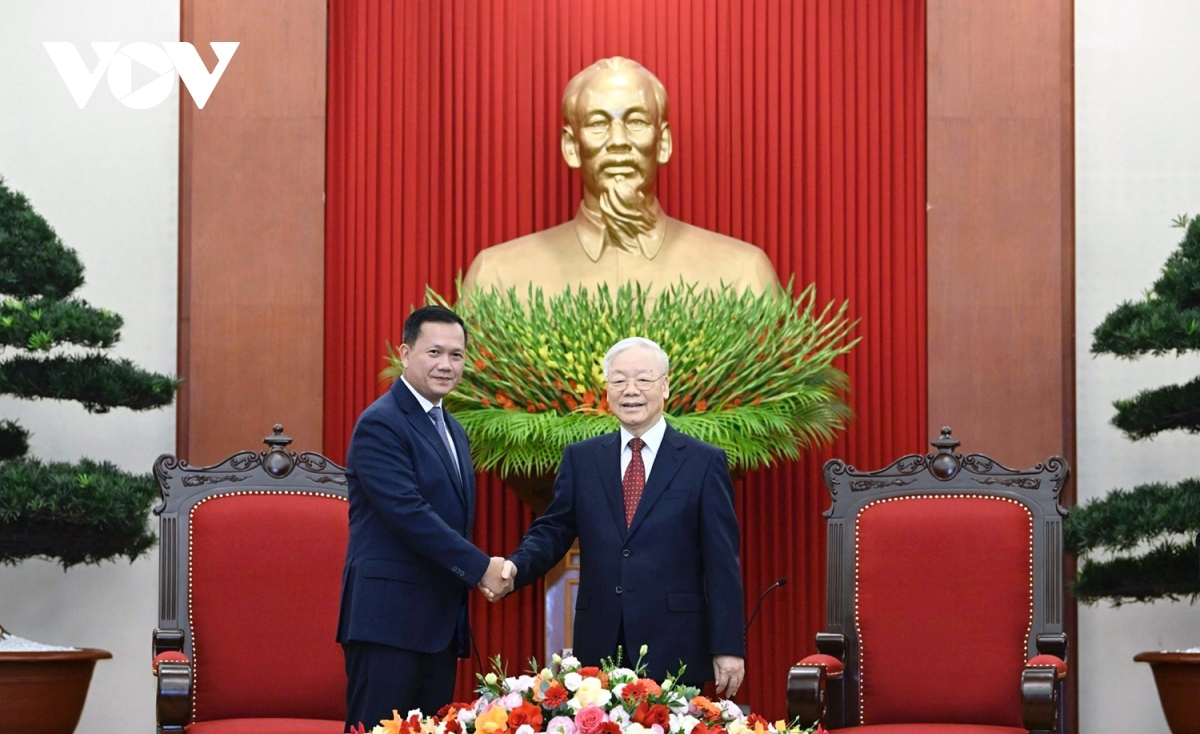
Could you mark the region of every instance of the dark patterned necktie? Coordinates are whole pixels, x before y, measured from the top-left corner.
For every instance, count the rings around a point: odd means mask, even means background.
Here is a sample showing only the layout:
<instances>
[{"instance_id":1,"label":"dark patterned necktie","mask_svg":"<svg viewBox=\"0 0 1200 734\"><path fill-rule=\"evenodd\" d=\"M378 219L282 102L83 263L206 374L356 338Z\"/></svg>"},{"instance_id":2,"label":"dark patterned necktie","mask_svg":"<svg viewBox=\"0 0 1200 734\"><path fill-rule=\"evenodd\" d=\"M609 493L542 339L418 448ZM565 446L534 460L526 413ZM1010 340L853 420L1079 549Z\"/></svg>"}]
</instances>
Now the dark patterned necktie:
<instances>
[{"instance_id":1,"label":"dark patterned necktie","mask_svg":"<svg viewBox=\"0 0 1200 734\"><path fill-rule=\"evenodd\" d=\"M430 409L429 414L433 420L436 427L437 431L453 461L455 467L461 477L461 472L455 450L450 441L447 429L440 406L435 406Z\"/></svg>"},{"instance_id":2,"label":"dark patterned necktie","mask_svg":"<svg viewBox=\"0 0 1200 734\"><path fill-rule=\"evenodd\" d=\"M645 467L641 451L646 444L641 438L634 437L627 443L632 451L632 458L625 472L622 483L626 523L628 528L631 524L644 489L646 478Z\"/></svg>"}]
</instances>

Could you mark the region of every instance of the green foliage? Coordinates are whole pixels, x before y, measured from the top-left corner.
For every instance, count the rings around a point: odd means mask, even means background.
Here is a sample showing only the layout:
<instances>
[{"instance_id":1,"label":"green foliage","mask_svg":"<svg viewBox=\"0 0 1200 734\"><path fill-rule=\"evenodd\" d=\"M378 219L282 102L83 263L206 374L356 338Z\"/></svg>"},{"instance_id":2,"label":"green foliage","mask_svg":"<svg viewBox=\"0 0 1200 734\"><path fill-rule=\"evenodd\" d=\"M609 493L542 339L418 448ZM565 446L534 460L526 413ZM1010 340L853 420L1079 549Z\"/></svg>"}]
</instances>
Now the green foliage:
<instances>
[{"instance_id":1,"label":"green foliage","mask_svg":"<svg viewBox=\"0 0 1200 734\"><path fill-rule=\"evenodd\" d=\"M1111 422L1119 428L1132 440L1146 439L1166 430L1182 430L1192 433L1200 433L1200 377L1182 385L1175 385L1142 391L1132 399L1114 401L1117 412Z\"/></svg>"},{"instance_id":2,"label":"green foliage","mask_svg":"<svg viewBox=\"0 0 1200 734\"><path fill-rule=\"evenodd\" d=\"M118 340L123 322L121 317L105 310L93 308L84 301L38 298L25 301L9 298L0 303L0 347L13 347L34 351L41 351L68 344L101 349L111 348Z\"/></svg>"},{"instance_id":3,"label":"green foliage","mask_svg":"<svg viewBox=\"0 0 1200 734\"><path fill-rule=\"evenodd\" d=\"M39 556L59 559L64 568L81 563L97 563L119 556L128 557L131 561L153 546L155 538L148 526L147 508L157 495L156 485L149 474L131 475L106 462L99 463L85 459L76 464L59 462L45 463L35 460L17 460L0 463L0 562L14 564L26 558Z\"/></svg>"},{"instance_id":4,"label":"green foliage","mask_svg":"<svg viewBox=\"0 0 1200 734\"><path fill-rule=\"evenodd\" d=\"M508 476L554 473L566 445L614 430L619 425L609 409L601 360L607 349L622 338L637 335L657 341L670 355L670 395L666 405L667 421L679 430L724 448L734 470L751 470L782 457L796 458L803 447L831 441L852 415L843 398L849 380L833 363L858 343L848 337L855 324L846 319L847 304L816 309L814 288L781 295L698 289L679 285L660 292L652 304L644 290L626 285L613 294L605 286L590 294L584 289L546 297L539 290L531 293L526 307L512 290L503 294L494 290L464 294L456 308L469 328L472 355L459 388L446 398L449 407L467 430L476 466ZM389 347L390 367L380 376L393 379L402 370L397 356ZM429 290L427 301L446 305L445 299Z\"/></svg>"},{"instance_id":5,"label":"green foliage","mask_svg":"<svg viewBox=\"0 0 1200 734\"><path fill-rule=\"evenodd\" d=\"M122 317L68 296L83 283L83 266L75 252L65 247L48 223L34 210L25 197L0 183L0 293L11 296L0 301L0 348L27 353L0 358L0 393L26 399L50 399L80 402L89 412L105 412L117 406L141 411L170 405L180 381L141 369L128 359L113 359L101 352L117 343ZM48 464L23 459L29 448L29 433L11 421L0 421L0 561L11 564L33 556L56 558L66 567L79 563L93 563L119 556L135 558L151 547L155 539L147 526L148 509L157 492L149 476L128 474L107 463ZM89 349L86 354L54 352L67 346Z\"/></svg>"},{"instance_id":6,"label":"green foliage","mask_svg":"<svg viewBox=\"0 0 1200 734\"><path fill-rule=\"evenodd\" d=\"M1200 529L1200 480L1191 479L1174 484L1146 484L1130 490L1117 489L1074 510L1065 523L1067 550L1077 554L1083 562L1072 589L1080 600L1091 603L1105 598L1115 603L1200 597L1200 553L1195 542ZM1093 353L1129 358L1200 350L1200 219L1182 215L1174 223L1186 231L1178 250L1169 256L1161 275L1142 301L1121 303L1094 332ZM1116 414L1112 422L1132 440L1146 439L1168 429L1200 433L1200 377L1185 384L1144 390L1133 398L1115 401Z\"/></svg>"},{"instance_id":7,"label":"green foliage","mask_svg":"<svg viewBox=\"0 0 1200 734\"><path fill-rule=\"evenodd\" d=\"M29 432L12 421L5 420L0 422L0 462L10 459L19 458L25 455L29 448Z\"/></svg>"},{"instance_id":8,"label":"green foliage","mask_svg":"<svg viewBox=\"0 0 1200 734\"><path fill-rule=\"evenodd\" d=\"M35 211L25 196L8 188L0 177L0 293L25 298L40 295L52 298L65 298L83 284L83 266L75 252L66 247L44 218Z\"/></svg>"},{"instance_id":9,"label":"green foliage","mask_svg":"<svg viewBox=\"0 0 1200 734\"><path fill-rule=\"evenodd\" d=\"M113 407L123 407L135 410L145 410L169 405L179 384L176 379L142 370L127 359L114 360L102 355L91 354L83 356L57 356L45 358L16 357L0 364L0 393L31 399L45 398L81 402L89 412L102 413Z\"/></svg>"},{"instance_id":10,"label":"green foliage","mask_svg":"<svg viewBox=\"0 0 1200 734\"><path fill-rule=\"evenodd\" d=\"M1120 357L1135 358L1148 354L1157 356L1173 352L1179 354L1200 349L1200 216L1188 220L1185 235L1178 250L1170 255L1159 278L1142 301L1121 303L1094 331L1093 354L1112 354Z\"/></svg>"}]
</instances>

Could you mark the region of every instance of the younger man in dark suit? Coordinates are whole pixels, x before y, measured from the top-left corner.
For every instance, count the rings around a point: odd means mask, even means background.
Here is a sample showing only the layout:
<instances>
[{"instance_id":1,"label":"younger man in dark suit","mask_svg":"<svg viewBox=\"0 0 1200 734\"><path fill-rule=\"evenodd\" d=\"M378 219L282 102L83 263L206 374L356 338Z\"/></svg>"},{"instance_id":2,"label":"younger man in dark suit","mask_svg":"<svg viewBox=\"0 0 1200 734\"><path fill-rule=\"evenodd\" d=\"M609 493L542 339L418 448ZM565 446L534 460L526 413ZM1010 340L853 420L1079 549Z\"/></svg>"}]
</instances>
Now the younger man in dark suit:
<instances>
[{"instance_id":1,"label":"younger man in dark suit","mask_svg":"<svg viewBox=\"0 0 1200 734\"><path fill-rule=\"evenodd\" d=\"M685 683L698 683L715 678L718 694L733 696L744 676L744 604L739 562L739 533L733 505L733 491L724 451L672 429L662 416L669 393L668 356L656 343L635 336L614 345L603 359L610 407L622 425L619 431L568 446L562 458L550 507L533 524L505 566L505 576L515 575L518 587L530 583L554 566L578 537L580 545L580 579L576 598L573 651L584 665L595 665L622 645L627 655L648 644L647 674L659 679L686 663Z\"/></svg>"},{"instance_id":2,"label":"younger man in dark suit","mask_svg":"<svg viewBox=\"0 0 1200 734\"><path fill-rule=\"evenodd\" d=\"M347 729L360 722L369 730L394 709L404 713L415 707L430 715L452 700L457 658L468 656L470 646L467 616L469 588L477 585L490 596L511 589L511 582L500 579L503 558L490 558L469 541L476 506L474 476L466 433L457 421L443 411L442 400L461 380L467 340L466 327L455 313L438 305L416 309L405 322L400 355L405 371L389 390L362 413L355 427L347 456L350 534L345 562L337 639L344 649L347 674Z\"/></svg>"}]
</instances>

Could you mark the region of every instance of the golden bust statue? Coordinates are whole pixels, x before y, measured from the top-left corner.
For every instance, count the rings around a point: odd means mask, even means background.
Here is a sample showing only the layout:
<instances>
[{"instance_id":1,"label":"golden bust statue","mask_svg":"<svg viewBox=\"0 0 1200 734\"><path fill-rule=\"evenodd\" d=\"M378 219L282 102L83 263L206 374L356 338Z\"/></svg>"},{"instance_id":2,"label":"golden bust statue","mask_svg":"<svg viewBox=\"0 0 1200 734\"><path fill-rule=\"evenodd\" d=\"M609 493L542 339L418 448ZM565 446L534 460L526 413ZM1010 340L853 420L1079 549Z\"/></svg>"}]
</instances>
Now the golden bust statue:
<instances>
[{"instance_id":1,"label":"golden bust statue","mask_svg":"<svg viewBox=\"0 0 1200 734\"><path fill-rule=\"evenodd\" d=\"M564 125L560 146L568 167L581 170L585 196L573 221L482 250L473 261L463 282L464 292L473 287L508 289L514 287L523 300L531 283L548 295L560 293L568 287L608 285L613 288L630 281L652 286L652 292L682 282L713 289L723 284L757 293L782 290L766 253L753 245L667 217L656 199L657 169L671 158L672 136L666 120L667 102L665 86L649 71L629 58L614 57L599 61L580 72L567 84L562 103Z\"/></svg>"}]
</instances>

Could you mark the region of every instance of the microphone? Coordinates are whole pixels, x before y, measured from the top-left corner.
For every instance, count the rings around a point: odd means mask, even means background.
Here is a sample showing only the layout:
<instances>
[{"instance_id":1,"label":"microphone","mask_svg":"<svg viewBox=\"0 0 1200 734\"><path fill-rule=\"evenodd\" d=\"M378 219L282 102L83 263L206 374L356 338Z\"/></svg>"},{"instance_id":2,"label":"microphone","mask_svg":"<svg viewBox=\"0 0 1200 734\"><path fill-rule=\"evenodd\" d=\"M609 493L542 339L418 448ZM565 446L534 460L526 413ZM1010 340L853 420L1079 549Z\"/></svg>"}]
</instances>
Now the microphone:
<instances>
[{"instance_id":1,"label":"microphone","mask_svg":"<svg viewBox=\"0 0 1200 734\"><path fill-rule=\"evenodd\" d=\"M787 584L787 577L780 577L776 582L771 585L761 594L751 615L744 628L744 638L748 633L748 631L760 610L763 602L768 595L775 589Z\"/></svg>"}]
</instances>

